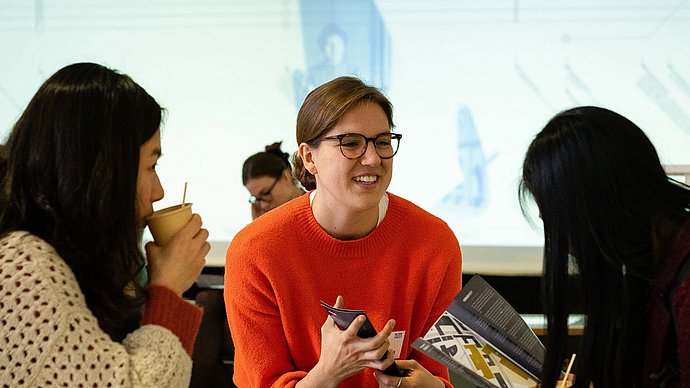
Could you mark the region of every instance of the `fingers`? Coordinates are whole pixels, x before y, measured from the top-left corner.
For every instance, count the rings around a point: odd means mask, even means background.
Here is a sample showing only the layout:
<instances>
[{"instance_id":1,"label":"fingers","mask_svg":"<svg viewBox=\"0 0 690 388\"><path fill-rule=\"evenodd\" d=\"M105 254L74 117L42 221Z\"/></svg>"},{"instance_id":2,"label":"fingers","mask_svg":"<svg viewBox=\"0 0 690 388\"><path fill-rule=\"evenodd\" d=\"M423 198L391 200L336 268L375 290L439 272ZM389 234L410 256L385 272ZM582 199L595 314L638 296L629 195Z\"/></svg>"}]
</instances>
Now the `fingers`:
<instances>
[{"instance_id":1,"label":"fingers","mask_svg":"<svg viewBox=\"0 0 690 388\"><path fill-rule=\"evenodd\" d=\"M353 338L358 337L358 333L361 327L363 326L367 319L364 315L358 315L350 325L345 332L346 335Z\"/></svg>"},{"instance_id":2,"label":"fingers","mask_svg":"<svg viewBox=\"0 0 690 388\"><path fill-rule=\"evenodd\" d=\"M190 220L178 233L175 237L182 241L188 241L194 251L196 256L204 259L210 250L210 244L208 241L209 233L207 229L202 228L202 219L198 214L194 214Z\"/></svg>"},{"instance_id":3,"label":"fingers","mask_svg":"<svg viewBox=\"0 0 690 388\"><path fill-rule=\"evenodd\" d=\"M199 247L207 240L209 235L208 230L201 228L203 223L201 217L195 213L189 221L176 233L171 241L165 245L176 245L175 241L180 241L184 242L195 241L198 243Z\"/></svg>"},{"instance_id":4,"label":"fingers","mask_svg":"<svg viewBox=\"0 0 690 388\"><path fill-rule=\"evenodd\" d=\"M387 350L389 343L388 339L395 325L395 320L391 319L387 323L383 330L373 337L365 339L363 341L365 349L377 349L385 345ZM358 333L362 327L363 327L367 320L366 316L361 315L355 318L355 319L345 331L345 335L351 338L355 338L358 337ZM361 350L365 351L367 350L363 349Z\"/></svg>"},{"instance_id":5,"label":"fingers","mask_svg":"<svg viewBox=\"0 0 690 388\"><path fill-rule=\"evenodd\" d=\"M395 326L396 321L394 319L390 319L381 331L379 332L378 337L381 337L385 339L388 339L392 332Z\"/></svg>"},{"instance_id":6,"label":"fingers","mask_svg":"<svg viewBox=\"0 0 690 388\"><path fill-rule=\"evenodd\" d=\"M421 386L425 387L438 386L443 386L442 382L415 360L397 360L396 363L399 369L403 372L404 376L402 379L399 377L387 375L380 371L376 371L374 375L380 386L397 387L399 383L401 387L406 387L404 388Z\"/></svg>"},{"instance_id":7,"label":"fingers","mask_svg":"<svg viewBox=\"0 0 690 388\"><path fill-rule=\"evenodd\" d=\"M160 250L160 248L155 242L151 241L147 243L146 242L145 249L147 257L153 256L152 253L153 252L157 251L155 250Z\"/></svg>"},{"instance_id":8,"label":"fingers","mask_svg":"<svg viewBox=\"0 0 690 388\"><path fill-rule=\"evenodd\" d=\"M196 212L183 228L178 231L177 235L185 239L189 239L190 240L194 238L200 230L202 225L202 220L200 216Z\"/></svg>"},{"instance_id":9,"label":"fingers","mask_svg":"<svg viewBox=\"0 0 690 388\"><path fill-rule=\"evenodd\" d=\"M194 237L190 242L198 245L198 250L201 257L203 258L207 255L210 250L210 244L208 241L209 233L207 229L200 229L198 233Z\"/></svg>"},{"instance_id":10,"label":"fingers","mask_svg":"<svg viewBox=\"0 0 690 388\"><path fill-rule=\"evenodd\" d=\"M367 360L371 361L369 366L375 369L383 370L390 366L395 360L392 352L389 351L389 345L387 341L383 345L377 348L364 352L361 357L363 360Z\"/></svg>"},{"instance_id":11,"label":"fingers","mask_svg":"<svg viewBox=\"0 0 690 388\"><path fill-rule=\"evenodd\" d=\"M381 371L377 371L373 374L379 384L380 387L393 387L398 388L407 387L404 377L393 376L387 375Z\"/></svg>"},{"instance_id":12,"label":"fingers","mask_svg":"<svg viewBox=\"0 0 690 388\"><path fill-rule=\"evenodd\" d=\"M374 337L362 339L357 336L358 331L366 322L366 316L362 315L356 318L347 330L343 333L353 344L354 348L359 355L358 358L363 361L365 366L377 369L384 369L394 362L393 354L388 351L390 344L388 338L395 324L395 320L390 320L381 332Z\"/></svg>"},{"instance_id":13,"label":"fingers","mask_svg":"<svg viewBox=\"0 0 690 388\"><path fill-rule=\"evenodd\" d=\"M204 258L204 262L205 262L205 258L208 254L210 252L211 246L209 242L207 241L205 241L203 246L202 247L201 253Z\"/></svg>"},{"instance_id":14,"label":"fingers","mask_svg":"<svg viewBox=\"0 0 690 388\"><path fill-rule=\"evenodd\" d=\"M209 233L207 229L202 228L193 236L192 240L196 239L207 240L209 236Z\"/></svg>"},{"instance_id":15,"label":"fingers","mask_svg":"<svg viewBox=\"0 0 690 388\"><path fill-rule=\"evenodd\" d=\"M379 348L365 352L358 353L358 357L360 361L362 366L367 367L378 370L385 370L395 362L394 358L393 353L388 350L388 344Z\"/></svg>"},{"instance_id":16,"label":"fingers","mask_svg":"<svg viewBox=\"0 0 690 388\"><path fill-rule=\"evenodd\" d=\"M169 243L164 246L159 246L152 242L146 244L145 248L149 265L149 275L150 284L157 285L163 285L180 294L190 287L198 277L206 262L206 257L212 247L208 241L209 234L208 230L202 228L202 220L198 214L194 214L190 220L182 227Z\"/></svg>"},{"instance_id":17,"label":"fingers","mask_svg":"<svg viewBox=\"0 0 690 388\"><path fill-rule=\"evenodd\" d=\"M368 342L367 346L374 349L382 349L385 351L389 349L390 345L389 338L395 325L395 320L391 319L387 323L384 327L376 336L371 338L366 341ZM379 358L383 356L383 352L382 352Z\"/></svg>"},{"instance_id":18,"label":"fingers","mask_svg":"<svg viewBox=\"0 0 690 388\"><path fill-rule=\"evenodd\" d=\"M342 296L340 295L338 295L335 302L334 307L339 308L344 308L344 300Z\"/></svg>"}]
</instances>

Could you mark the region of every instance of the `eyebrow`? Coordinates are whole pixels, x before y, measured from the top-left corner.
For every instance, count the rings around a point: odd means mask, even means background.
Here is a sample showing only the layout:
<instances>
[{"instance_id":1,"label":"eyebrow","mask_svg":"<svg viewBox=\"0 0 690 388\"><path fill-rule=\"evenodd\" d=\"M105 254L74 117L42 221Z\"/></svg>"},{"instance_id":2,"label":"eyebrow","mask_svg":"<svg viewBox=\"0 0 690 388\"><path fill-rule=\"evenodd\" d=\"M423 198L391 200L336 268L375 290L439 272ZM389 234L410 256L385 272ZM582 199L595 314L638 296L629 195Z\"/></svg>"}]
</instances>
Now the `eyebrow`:
<instances>
[{"instance_id":1,"label":"eyebrow","mask_svg":"<svg viewBox=\"0 0 690 388\"><path fill-rule=\"evenodd\" d=\"M351 134L364 135L360 132L352 131L347 131L347 130L343 132L332 136L334 136ZM390 129L378 133L373 136L375 137L380 135L392 133L392 130Z\"/></svg>"}]
</instances>

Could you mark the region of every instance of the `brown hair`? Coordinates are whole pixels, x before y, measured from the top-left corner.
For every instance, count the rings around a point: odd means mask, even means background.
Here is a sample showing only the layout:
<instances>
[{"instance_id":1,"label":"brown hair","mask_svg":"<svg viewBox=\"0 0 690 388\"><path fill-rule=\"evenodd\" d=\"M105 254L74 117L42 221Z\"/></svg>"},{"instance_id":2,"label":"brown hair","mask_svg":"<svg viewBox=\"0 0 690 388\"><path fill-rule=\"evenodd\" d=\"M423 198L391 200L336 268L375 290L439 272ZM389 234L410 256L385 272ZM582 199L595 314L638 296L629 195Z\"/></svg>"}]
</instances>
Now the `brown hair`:
<instances>
[{"instance_id":1,"label":"brown hair","mask_svg":"<svg viewBox=\"0 0 690 388\"><path fill-rule=\"evenodd\" d=\"M388 120L389 128L393 128L393 108L391 103L385 95L378 89L368 85L357 77L343 76L332 80L318 87L308 94L298 113L296 128L296 136L297 144L305 143L313 147L317 147L321 140L322 136L336 125L350 108L363 101L368 101L378 104L383 110ZM297 151L293 157L294 175L308 191L316 188L315 177L307 171Z\"/></svg>"},{"instance_id":2,"label":"brown hair","mask_svg":"<svg viewBox=\"0 0 690 388\"><path fill-rule=\"evenodd\" d=\"M246 186L247 182L251 179L264 176L269 176L278 179L285 170L291 171L291 166L289 160L289 154L281 150L282 141L269 145L265 146L265 151L254 154L245 160L242 170L242 183Z\"/></svg>"}]
</instances>

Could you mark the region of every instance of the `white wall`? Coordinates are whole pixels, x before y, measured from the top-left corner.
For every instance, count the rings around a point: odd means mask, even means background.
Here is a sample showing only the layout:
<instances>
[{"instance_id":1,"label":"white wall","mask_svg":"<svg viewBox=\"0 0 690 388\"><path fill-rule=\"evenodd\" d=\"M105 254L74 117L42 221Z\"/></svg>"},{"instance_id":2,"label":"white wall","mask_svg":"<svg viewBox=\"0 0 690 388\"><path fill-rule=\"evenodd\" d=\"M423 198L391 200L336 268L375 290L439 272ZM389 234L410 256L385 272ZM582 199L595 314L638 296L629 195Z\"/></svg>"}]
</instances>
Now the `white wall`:
<instances>
[{"instance_id":1,"label":"white wall","mask_svg":"<svg viewBox=\"0 0 690 388\"><path fill-rule=\"evenodd\" d=\"M383 84L394 105L397 130L404 134L390 191L407 198L445 219L456 233L465 253L465 270L486 269L514 273L540 271L541 234L528 225L517 207L516 188L522 156L531 138L554 113L574 105L593 104L609 107L629 117L649 133L665 164L690 164L690 58L687 54L690 6L671 0L559 1L441 1L355 0L344 2L298 0L164 1L5 0L0 3L0 133L7 133L40 84L59 67L77 61L96 61L130 74L170 111L163 135L164 156L158 168L167 194L160 208L180 202L185 181L189 181L188 196L216 242L209 263L221 265L224 248L237 231L251 221L246 189L241 186L240 169L244 159L274 141L283 139L286 151L295 151L294 130L296 111L294 75L308 72L320 53L313 51L315 24L331 20L349 28L351 57L345 68ZM348 17L346 8L355 5L360 19ZM323 14L309 16L305 9L326 9ZM477 171L483 185L470 179ZM371 46L381 48L375 53L363 51ZM383 78L370 68L378 64Z\"/></svg>"}]
</instances>

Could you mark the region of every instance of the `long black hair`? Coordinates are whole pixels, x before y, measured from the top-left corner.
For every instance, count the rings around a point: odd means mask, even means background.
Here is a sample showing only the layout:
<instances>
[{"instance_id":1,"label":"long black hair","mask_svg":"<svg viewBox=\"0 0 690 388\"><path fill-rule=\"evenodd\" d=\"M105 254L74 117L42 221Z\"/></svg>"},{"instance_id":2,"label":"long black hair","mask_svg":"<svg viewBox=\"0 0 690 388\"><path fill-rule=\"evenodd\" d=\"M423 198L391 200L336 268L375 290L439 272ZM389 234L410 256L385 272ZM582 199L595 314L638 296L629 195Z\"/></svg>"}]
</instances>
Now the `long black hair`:
<instances>
[{"instance_id":1,"label":"long black hair","mask_svg":"<svg viewBox=\"0 0 690 388\"><path fill-rule=\"evenodd\" d=\"M688 214L690 192L687 187L667 177L654 147L642 130L628 119L612 111L596 107L578 107L557 114L533 140L525 156L520 192L520 204L526 214L530 199L536 202L543 222L545 239L543 292L548 323L547 350L542 379L545 387L554 386L566 357L567 331L567 315L572 312L573 300L581 300L586 318L585 330L580 340L576 366L577 386L588 387L590 381L597 387L630 387L640 380L644 353L647 314L646 307L651 271L658 259L659 248L671 237L672 231Z\"/></svg>"},{"instance_id":2,"label":"long black hair","mask_svg":"<svg viewBox=\"0 0 690 388\"><path fill-rule=\"evenodd\" d=\"M40 237L52 245L73 271L86 298L88 306L98 319L100 326L115 340L121 340L132 327L127 327L128 318L140 310L145 298L142 290L133 280L146 261L140 248L141 234L137 226L136 192L140 148L161 126L162 108L146 91L128 76L97 64L79 63L61 68L41 86L15 125L7 141L0 170L2 185L0 192L0 234L4 235L15 230L26 230Z\"/></svg>"}]
</instances>

